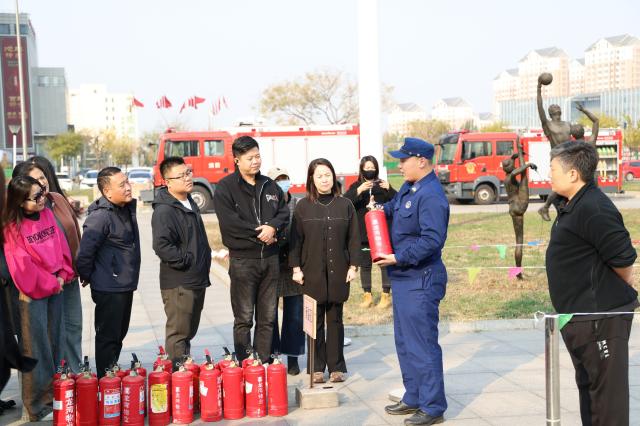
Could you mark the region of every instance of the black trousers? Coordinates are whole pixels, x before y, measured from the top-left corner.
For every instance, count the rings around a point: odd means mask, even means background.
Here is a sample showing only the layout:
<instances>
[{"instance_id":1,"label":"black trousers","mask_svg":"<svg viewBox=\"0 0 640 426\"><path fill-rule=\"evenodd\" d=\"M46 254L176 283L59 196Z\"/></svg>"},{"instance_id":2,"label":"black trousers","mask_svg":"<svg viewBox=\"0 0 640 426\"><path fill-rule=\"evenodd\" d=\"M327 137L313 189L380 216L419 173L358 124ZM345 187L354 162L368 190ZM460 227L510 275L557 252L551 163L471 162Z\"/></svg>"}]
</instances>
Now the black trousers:
<instances>
[{"instance_id":1,"label":"black trousers","mask_svg":"<svg viewBox=\"0 0 640 426\"><path fill-rule=\"evenodd\" d=\"M617 315L597 320L569 322L561 331L563 339L570 354L576 373L576 381L579 391L580 408L582 423L586 426L625 426L629 425L629 414L628 343L633 317L632 315Z\"/></svg>"},{"instance_id":2,"label":"black trousers","mask_svg":"<svg viewBox=\"0 0 640 426\"><path fill-rule=\"evenodd\" d=\"M371 292L372 288L372 269L373 265L369 248L366 246L361 248L361 263L360 270L361 286L364 292ZM382 289L384 293L390 293L391 288L391 284L387 273L386 268L380 268Z\"/></svg>"},{"instance_id":3,"label":"black trousers","mask_svg":"<svg viewBox=\"0 0 640 426\"><path fill-rule=\"evenodd\" d=\"M270 361L270 356L277 301L277 283L279 276L279 257L275 255L264 259L230 258L229 274L230 278L230 293L234 322L233 332L235 353L240 361L244 360L248 355L247 350L255 349L263 363ZM252 326L255 313L255 325L253 346L251 342L251 330Z\"/></svg>"},{"instance_id":4,"label":"black trousers","mask_svg":"<svg viewBox=\"0 0 640 426\"><path fill-rule=\"evenodd\" d=\"M181 286L180 287L169 289L162 289L161 293L167 320L165 328L165 347L168 354L174 365L178 362L183 362L183 355L190 355L191 341L195 336L199 327L205 296L206 288L194 289L188 289Z\"/></svg>"},{"instance_id":5,"label":"black trousers","mask_svg":"<svg viewBox=\"0 0 640 426\"><path fill-rule=\"evenodd\" d=\"M330 373L335 371L347 373L346 362L344 356L344 336L343 313L343 303L328 303L324 304L317 304L317 324L315 344L314 365L314 372L324 372L326 367ZM325 334L325 322L326 324L326 337Z\"/></svg>"},{"instance_id":6,"label":"black trousers","mask_svg":"<svg viewBox=\"0 0 640 426\"><path fill-rule=\"evenodd\" d=\"M112 293L93 290L91 290L92 299L95 304L94 323L96 332L95 340L96 371L99 378L103 377L106 371L113 363L118 361L122 347L122 343L128 331L130 320L133 296L133 291Z\"/></svg>"}]
</instances>

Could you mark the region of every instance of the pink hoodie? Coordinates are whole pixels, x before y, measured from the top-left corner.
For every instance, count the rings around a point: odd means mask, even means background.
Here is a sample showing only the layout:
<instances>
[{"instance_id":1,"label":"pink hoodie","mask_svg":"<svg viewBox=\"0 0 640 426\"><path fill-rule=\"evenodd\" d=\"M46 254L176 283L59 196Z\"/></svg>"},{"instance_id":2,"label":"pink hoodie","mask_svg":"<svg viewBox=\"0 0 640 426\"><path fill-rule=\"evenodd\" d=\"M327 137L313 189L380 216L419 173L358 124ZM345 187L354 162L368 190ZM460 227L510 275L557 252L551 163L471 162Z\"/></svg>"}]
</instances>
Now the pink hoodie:
<instances>
[{"instance_id":1,"label":"pink hoodie","mask_svg":"<svg viewBox=\"0 0 640 426\"><path fill-rule=\"evenodd\" d=\"M44 209L40 214L39 220L23 219L19 225L12 223L6 226L4 230L4 249L9 271L16 286L21 292L33 299L42 299L58 293L60 287L55 276L56 272L66 283L72 280L74 275L70 250L65 238L59 228L52 212L48 209Z\"/></svg>"}]
</instances>

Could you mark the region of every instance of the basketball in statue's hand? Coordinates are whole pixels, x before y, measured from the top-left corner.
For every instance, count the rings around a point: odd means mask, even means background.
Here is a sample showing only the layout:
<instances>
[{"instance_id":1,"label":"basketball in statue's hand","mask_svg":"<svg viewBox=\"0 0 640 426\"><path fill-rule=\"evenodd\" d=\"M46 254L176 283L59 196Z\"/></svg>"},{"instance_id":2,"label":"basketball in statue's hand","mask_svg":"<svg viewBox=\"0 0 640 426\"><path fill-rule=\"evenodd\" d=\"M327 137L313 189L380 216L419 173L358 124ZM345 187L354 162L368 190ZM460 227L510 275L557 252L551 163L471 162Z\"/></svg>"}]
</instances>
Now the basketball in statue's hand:
<instances>
[{"instance_id":1,"label":"basketball in statue's hand","mask_svg":"<svg viewBox=\"0 0 640 426\"><path fill-rule=\"evenodd\" d=\"M541 73L538 78L538 82L543 85L548 85L552 83L553 77L551 73Z\"/></svg>"}]
</instances>

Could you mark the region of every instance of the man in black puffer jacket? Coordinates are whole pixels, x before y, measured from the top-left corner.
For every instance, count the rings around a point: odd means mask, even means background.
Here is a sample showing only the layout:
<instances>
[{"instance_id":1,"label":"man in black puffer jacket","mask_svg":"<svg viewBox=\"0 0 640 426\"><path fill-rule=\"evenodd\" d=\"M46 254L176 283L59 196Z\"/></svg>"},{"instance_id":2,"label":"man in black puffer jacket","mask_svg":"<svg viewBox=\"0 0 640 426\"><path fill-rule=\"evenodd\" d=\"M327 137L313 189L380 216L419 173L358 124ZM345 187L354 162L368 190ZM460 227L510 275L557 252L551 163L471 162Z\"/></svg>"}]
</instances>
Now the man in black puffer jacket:
<instances>
[{"instance_id":1,"label":"man in black puffer jacket","mask_svg":"<svg viewBox=\"0 0 640 426\"><path fill-rule=\"evenodd\" d=\"M182 361L183 355L190 354L190 343L197 333L204 303L206 287L210 286L209 273L211 265L211 250L199 209L189 194L193 189L192 172L181 157L168 157L159 165L160 172L167 185L159 190L153 202L152 230L153 236L153 248L160 260L160 287L167 319L165 344L167 352L174 363Z\"/></svg>"},{"instance_id":2,"label":"man in black puffer jacket","mask_svg":"<svg viewBox=\"0 0 640 426\"><path fill-rule=\"evenodd\" d=\"M106 369L113 363L118 361L123 341L128 331L134 292L137 288L141 261L139 232L136 217L136 200L132 199L131 188L127 176L115 167L107 167L98 173L97 184L102 196L89 207L87 217L83 226L83 233L76 263L79 275L84 284L90 283L92 299L96 305L94 319L96 332L95 341L96 365L98 377L104 376Z\"/></svg>"}]
</instances>

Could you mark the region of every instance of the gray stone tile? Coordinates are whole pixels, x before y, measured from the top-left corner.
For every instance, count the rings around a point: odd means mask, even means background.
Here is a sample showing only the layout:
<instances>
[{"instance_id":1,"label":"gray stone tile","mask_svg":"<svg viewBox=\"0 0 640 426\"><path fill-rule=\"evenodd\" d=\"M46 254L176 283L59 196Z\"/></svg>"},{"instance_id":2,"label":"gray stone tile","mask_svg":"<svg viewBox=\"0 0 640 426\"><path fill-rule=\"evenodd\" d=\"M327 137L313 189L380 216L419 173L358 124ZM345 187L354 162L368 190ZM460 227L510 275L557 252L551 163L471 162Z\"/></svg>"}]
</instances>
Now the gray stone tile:
<instances>
[{"instance_id":1,"label":"gray stone tile","mask_svg":"<svg viewBox=\"0 0 640 426\"><path fill-rule=\"evenodd\" d=\"M505 392L522 390L522 388L512 382L501 377L496 373L489 373L446 374L445 375L445 390L447 395L474 394L478 394L490 392Z\"/></svg>"},{"instance_id":2,"label":"gray stone tile","mask_svg":"<svg viewBox=\"0 0 640 426\"><path fill-rule=\"evenodd\" d=\"M454 395L455 400L472 410L485 420L496 416L517 416L543 414L545 413L545 400L534 393L526 391L513 391L511 392L490 392L477 395L468 394L464 395Z\"/></svg>"}]
</instances>

